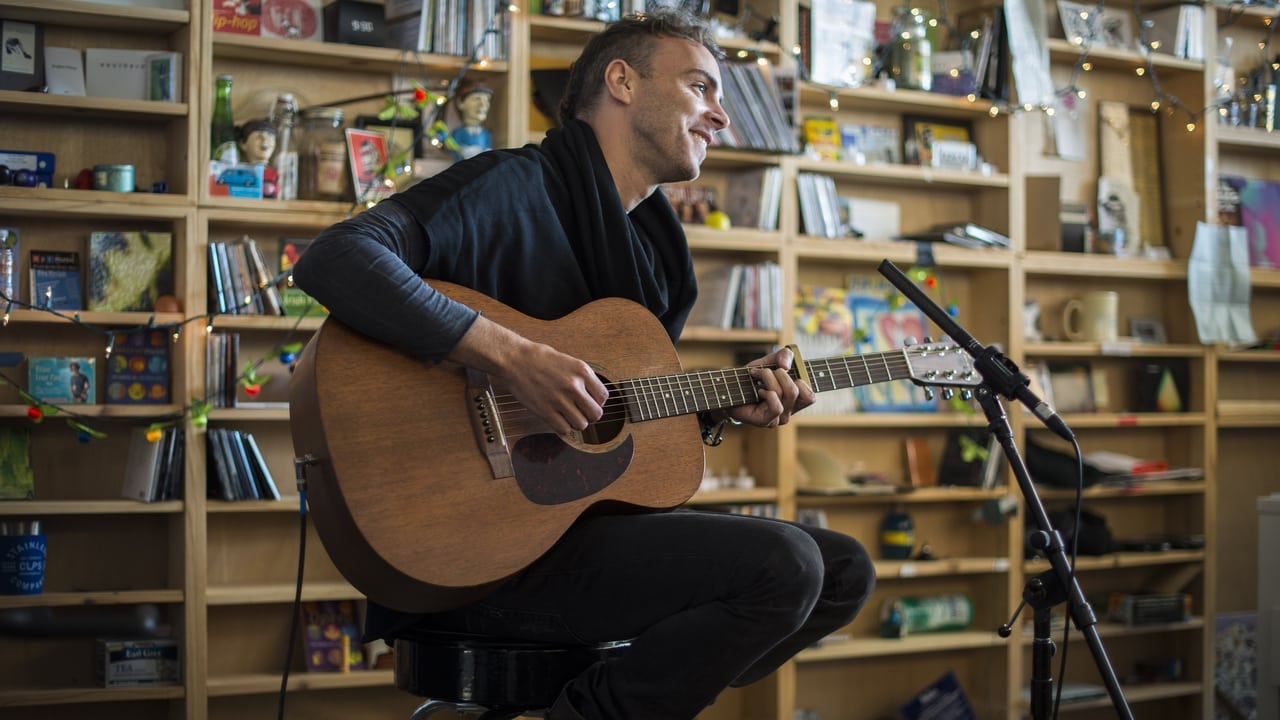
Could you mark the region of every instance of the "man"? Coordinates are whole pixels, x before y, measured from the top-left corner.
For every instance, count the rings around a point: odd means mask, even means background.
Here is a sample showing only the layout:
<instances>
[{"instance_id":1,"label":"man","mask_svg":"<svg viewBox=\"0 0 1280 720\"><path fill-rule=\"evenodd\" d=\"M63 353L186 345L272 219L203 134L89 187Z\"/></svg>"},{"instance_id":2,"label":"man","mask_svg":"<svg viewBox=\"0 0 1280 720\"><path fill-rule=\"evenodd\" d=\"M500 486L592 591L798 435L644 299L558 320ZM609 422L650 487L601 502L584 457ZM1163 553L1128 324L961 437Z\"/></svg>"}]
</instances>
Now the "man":
<instances>
[{"instance_id":1,"label":"man","mask_svg":"<svg viewBox=\"0 0 1280 720\"><path fill-rule=\"evenodd\" d=\"M599 420L608 393L585 360L530 341L437 293L419 278L438 278L471 287L536 318L558 319L593 299L621 295L647 306L676 340L696 295L691 257L679 222L658 185L697 178L713 134L730 122L720 103L719 51L704 25L681 12L662 10L613 23L589 42L574 65L560 111L562 124L538 147L484 152L322 233L294 267L294 280L345 323L428 361L450 360L496 376L524 406L562 434ZM635 638L631 648L619 658L593 666L565 687L549 716L555 720L688 719L700 712L726 687L747 684L766 676L798 651L851 621L875 584L873 566L861 544L845 535L778 521L691 511L594 516L579 520L547 554L475 604L428 616L393 612L371 602L366 635L385 638L416 623L442 629L546 641L591 642ZM814 401L813 390L788 378L792 354L782 349L752 364L760 401L704 420L704 437L714 437L726 419L774 428Z\"/></svg>"}]
</instances>

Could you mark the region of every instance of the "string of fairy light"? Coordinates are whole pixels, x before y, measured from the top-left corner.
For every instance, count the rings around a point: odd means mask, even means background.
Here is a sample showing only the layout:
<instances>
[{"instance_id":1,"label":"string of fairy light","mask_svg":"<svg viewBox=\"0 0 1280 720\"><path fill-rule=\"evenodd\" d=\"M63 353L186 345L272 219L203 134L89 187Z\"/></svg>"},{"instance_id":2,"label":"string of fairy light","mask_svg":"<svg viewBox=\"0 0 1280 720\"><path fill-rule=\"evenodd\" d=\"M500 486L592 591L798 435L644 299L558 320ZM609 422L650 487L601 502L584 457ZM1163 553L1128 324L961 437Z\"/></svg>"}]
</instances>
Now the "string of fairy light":
<instances>
[{"instance_id":1,"label":"string of fairy light","mask_svg":"<svg viewBox=\"0 0 1280 720\"><path fill-rule=\"evenodd\" d=\"M375 172L368 185L356 193L355 201L346 212L347 217L377 202L379 184L395 189L391 174L412 171L406 162L413 148L429 134L429 142L436 148L449 149L452 141L439 115L471 68L486 69L491 61L482 55L486 37L501 32L501 22L506 14L518 12L514 4L498 8L456 74L447 82L443 93L437 93L416 82L407 93L412 95L411 103L398 102L396 93L381 93L327 103L332 106L385 98L386 104L378 119L391 121L392 133L399 122L418 119L421 110L430 107L429 116L419 125L409 149L398 155L389 156ZM159 322L154 312L143 323L132 326L102 325L86 322L80 311L50 308L48 296L41 304L25 302L0 292L0 303L5 304L0 326L8 327L14 310L37 311L86 331L98 334L104 339L104 358L110 362L118 338L140 331L164 330L176 346L188 325L201 324L206 337L214 333L215 319L220 316L242 316L240 310L254 308L268 288L293 285L291 272L286 270L260 285L225 311L190 316L175 322ZM50 402L27 391L22 384L0 370L0 383L12 386L27 407L26 417L35 424L52 417L61 417L83 443L106 437L106 433L89 425L106 423L147 424L147 439L157 443L165 430L189 417L193 428L203 429L214 406L208 395L192 398L190 404L151 416L105 416L83 411L84 405ZM270 376L258 372L267 362L277 360L291 369L303 344L294 339L303 333L302 325L315 303L309 301L279 341L262 357L246 363L234 382L250 397L256 396ZM404 53L400 74L405 76L408 56L418 57L417 68L423 65L419 53Z\"/></svg>"},{"instance_id":2,"label":"string of fairy light","mask_svg":"<svg viewBox=\"0 0 1280 720\"><path fill-rule=\"evenodd\" d=\"M1198 109L1188 105L1161 85L1158 72L1161 42L1149 39L1150 20L1145 19L1139 0L1133 0L1133 12L1137 20L1137 55L1141 62L1132 70L1137 77L1146 79L1151 86L1152 96L1148 104L1153 113L1165 111L1172 115L1185 114L1184 126L1188 132L1194 132L1201 121L1211 113L1227 115L1230 101L1214 101ZM1070 96L1082 100L1089 96L1081 77L1095 69L1096 54L1094 38L1100 37L1095 27L1107 8L1101 0L1093 9L1080 11L1080 18L1089 30L1088 35L1068 39L1078 54L1066 84L1053 90L1054 98L1061 99ZM1053 117L1057 111L1057 102L1025 103L1011 103L1006 100L991 100L987 112L992 118L1001 114L1038 113ZM803 50L798 46L791 48L801 79L813 87L826 92L831 110L838 111L840 104L839 93L849 87L814 82L807 75L807 69L800 59ZM1280 14L1277 10L1277 15L1260 17L1265 29L1264 38L1257 42L1258 49L1274 71L1280 71L1280 64L1270 57L1271 40ZM1235 2L1225 5L1203 4L1208 7L1224 7L1228 13L1226 27L1243 16L1252 3ZM954 29L948 18L945 0L939 0L939 17L929 19L928 24L934 28ZM973 104L982 100L975 91L963 96ZM1263 100L1256 92L1252 98L1256 103ZM761 56L757 59L762 64L768 64L767 58ZM870 57L863 61L870 64Z\"/></svg>"},{"instance_id":3,"label":"string of fairy light","mask_svg":"<svg viewBox=\"0 0 1280 720\"><path fill-rule=\"evenodd\" d=\"M190 325L199 324L204 327L205 337L214 333L215 319L220 316L240 316L236 310L253 308L268 288L283 284L293 286L290 271L283 271L242 298L238 298L235 307L226 312L212 312L191 316L175 322L157 322L157 314L152 313L144 323L126 326L115 323L109 325L86 322L80 310L61 310L22 301L0 292L0 300L5 306L0 325L7 328L15 310L32 310L71 324L81 330L99 335L104 339L104 357L109 363L116 348L117 339L137 332L161 330L167 333L175 346L181 340L184 330ZM86 404L64 404L52 402L28 392L23 385L0 371L0 383L12 386L27 406L26 417L35 424L54 416L63 417L82 443L104 438L107 434L92 427L87 423L122 423L137 425L148 418L148 440L159 441L163 429L176 424L189 416L194 428L201 429L207 425L209 411L214 407L208 396L194 398L179 410L158 413L150 418L129 415L105 416L87 413L83 409ZM303 343L294 340L302 331L302 324L311 309L308 304L268 353L254 361L247 362L234 381L252 398L271 377L259 374L258 370L269 361L278 360L286 366L292 366Z\"/></svg>"}]
</instances>

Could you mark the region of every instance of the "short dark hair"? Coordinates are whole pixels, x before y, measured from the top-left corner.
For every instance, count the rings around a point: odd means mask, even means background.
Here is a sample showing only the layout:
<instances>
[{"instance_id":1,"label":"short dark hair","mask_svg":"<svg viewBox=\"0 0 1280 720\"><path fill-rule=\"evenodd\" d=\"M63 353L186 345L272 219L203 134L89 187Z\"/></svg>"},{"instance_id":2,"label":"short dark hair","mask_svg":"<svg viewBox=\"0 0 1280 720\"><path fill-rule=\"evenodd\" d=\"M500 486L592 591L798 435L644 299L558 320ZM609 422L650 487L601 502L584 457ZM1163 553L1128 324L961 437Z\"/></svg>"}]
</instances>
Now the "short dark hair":
<instances>
[{"instance_id":1,"label":"short dark hair","mask_svg":"<svg viewBox=\"0 0 1280 720\"><path fill-rule=\"evenodd\" d=\"M626 16L606 26L604 30L591 37L576 61L571 65L569 77L558 110L558 118L561 125L589 110L599 101L604 84L604 73L610 63L618 59L624 60L645 77L652 71L652 53L655 40L661 38L682 38L702 45L718 60L724 59L725 55L716 42L709 26L705 21L683 10L674 8L656 8L649 11Z\"/></svg>"}]
</instances>

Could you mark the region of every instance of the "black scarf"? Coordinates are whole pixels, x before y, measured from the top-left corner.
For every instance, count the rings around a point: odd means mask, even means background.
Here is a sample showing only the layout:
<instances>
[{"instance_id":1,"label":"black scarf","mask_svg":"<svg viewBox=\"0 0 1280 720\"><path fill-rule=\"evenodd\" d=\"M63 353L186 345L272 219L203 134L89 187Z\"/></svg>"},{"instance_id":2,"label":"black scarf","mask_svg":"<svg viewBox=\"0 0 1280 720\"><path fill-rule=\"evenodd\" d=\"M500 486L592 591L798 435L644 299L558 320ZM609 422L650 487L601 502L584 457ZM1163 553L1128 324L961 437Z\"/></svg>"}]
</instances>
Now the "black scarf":
<instances>
[{"instance_id":1,"label":"black scarf","mask_svg":"<svg viewBox=\"0 0 1280 720\"><path fill-rule=\"evenodd\" d=\"M692 262L682 225L662 192L656 190L629 214L625 213L613 179L591 126L575 119L561 129L549 131L541 146L562 187L552 187L550 178L547 186L593 298L623 297L645 305L660 319L673 341L677 341L697 294Z\"/></svg>"}]
</instances>

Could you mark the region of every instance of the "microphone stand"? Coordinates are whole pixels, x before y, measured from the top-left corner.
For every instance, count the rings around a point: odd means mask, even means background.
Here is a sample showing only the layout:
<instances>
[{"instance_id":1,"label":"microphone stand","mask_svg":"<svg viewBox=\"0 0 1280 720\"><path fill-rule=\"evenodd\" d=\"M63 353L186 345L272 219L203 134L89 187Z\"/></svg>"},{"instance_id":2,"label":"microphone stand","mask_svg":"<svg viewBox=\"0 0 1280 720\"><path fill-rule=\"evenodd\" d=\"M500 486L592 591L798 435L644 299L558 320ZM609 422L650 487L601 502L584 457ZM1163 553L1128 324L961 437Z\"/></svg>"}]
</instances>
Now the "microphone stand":
<instances>
[{"instance_id":1,"label":"microphone stand","mask_svg":"<svg viewBox=\"0 0 1280 720\"><path fill-rule=\"evenodd\" d=\"M1124 720L1132 720L1133 716L1097 631L1097 619L1071 569L1061 534L1053 527L1015 442L1000 396L1022 402L1055 433L1074 444L1074 435L1052 408L1029 389L1029 378L994 346L983 346L890 261L883 260L878 271L953 340L973 356L976 368L985 381L974 392L989 421L988 428L1000 443L1017 481L1029 513L1039 528L1031 537L1032 546L1045 552L1053 568L1026 581L1021 602L1008 623L998 630L1005 639L1012 634L1012 625L1023 608L1029 605L1034 609L1030 699L1032 720L1048 720L1052 710L1052 658L1056 649L1051 636L1050 621L1052 607L1069 599L1073 622L1085 638L1118 717Z\"/></svg>"}]
</instances>

